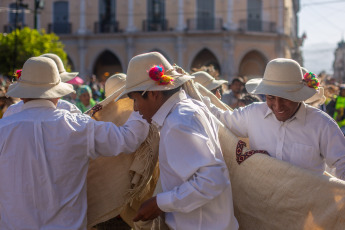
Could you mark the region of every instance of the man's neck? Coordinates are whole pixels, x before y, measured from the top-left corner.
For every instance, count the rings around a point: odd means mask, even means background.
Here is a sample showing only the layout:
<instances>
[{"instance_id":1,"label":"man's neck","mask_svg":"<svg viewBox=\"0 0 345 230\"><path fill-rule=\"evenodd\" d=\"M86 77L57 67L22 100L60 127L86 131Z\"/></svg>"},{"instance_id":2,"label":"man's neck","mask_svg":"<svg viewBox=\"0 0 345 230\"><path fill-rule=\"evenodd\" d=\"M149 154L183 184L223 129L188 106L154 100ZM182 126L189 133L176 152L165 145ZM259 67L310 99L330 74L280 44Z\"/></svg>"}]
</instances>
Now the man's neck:
<instances>
[{"instance_id":1,"label":"man's neck","mask_svg":"<svg viewBox=\"0 0 345 230\"><path fill-rule=\"evenodd\" d=\"M21 98L22 101L23 99L24 104L27 102L34 100L43 100L41 99L45 100L48 100L52 102L56 107L59 99L59 98L46 99L42 98Z\"/></svg>"}]
</instances>

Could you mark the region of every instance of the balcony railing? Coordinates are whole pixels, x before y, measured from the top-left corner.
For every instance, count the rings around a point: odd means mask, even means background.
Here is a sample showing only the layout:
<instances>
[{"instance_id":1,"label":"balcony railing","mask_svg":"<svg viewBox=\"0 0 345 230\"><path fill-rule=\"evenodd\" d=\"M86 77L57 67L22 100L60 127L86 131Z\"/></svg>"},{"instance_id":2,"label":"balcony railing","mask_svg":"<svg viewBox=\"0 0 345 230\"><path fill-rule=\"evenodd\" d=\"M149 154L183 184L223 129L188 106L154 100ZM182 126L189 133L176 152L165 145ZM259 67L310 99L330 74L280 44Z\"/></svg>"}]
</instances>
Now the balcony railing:
<instances>
[{"instance_id":1,"label":"balcony railing","mask_svg":"<svg viewBox=\"0 0 345 230\"><path fill-rule=\"evenodd\" d=\"M142 23L143 29L143 31L167 31L168 29L168 21L165 19L160 20L162 21L143 20L143 25Z\"/></svg>"},{"instance_id":2,"label":"balcony railing","mask_svg":"<svg viewBox=\"0 0 345 230\"><path fill-rule=\"evenodd\" d=\"M221 18L195 18L191 19L188 19L187 22L187 30L222 30L223 28L223 23Z\"/></svg>"},{"instance_id":3,"label":"balcony railing","mask_svg":"<svg viewBox=\"0 0 345 230\"><path fill-rule=\"evenodd\" d=\"M243 31L247 31L264 32L269 32L274 33L277 31L276 28L276 23L274 22L270 22L259 20L241 20L239 24L239 30Z\"/></svg>"},{"instance_id":4,"label":"balcony railing","mask_svg":"<svg viewBox=\"0 0 345 230\"><path fill-rule=\"evenodd\" d=\"M15 28L16 27L12 24L6 24L5 26L4 24L3 33L11 33ZM27 26L25 25L17 25L17 29L22 29Z\"/></svg>"},{"instance_id":5,"label":"balcony railing","mask_svg":"<svg viewBox=\"0 0 345 230\"><path fill-rule=\"evenodd\" d=\"M48 33L53 33L51 32L58 34L70 34L72 31L72 27L71 23L65 22L61 22L63 23L50 23L48 26Z\"/></svg>"},{"instance_id":6,"label":"balcony railing","mask_svg":"<svg viewBox=\"0 0 345 230\"><path fill-rule=\"evenodd\" d=\"M95 22L94 25L94 33L114 33L119 32L119 22L117 21L113 22Z\"/></svg>"}]
</instances>

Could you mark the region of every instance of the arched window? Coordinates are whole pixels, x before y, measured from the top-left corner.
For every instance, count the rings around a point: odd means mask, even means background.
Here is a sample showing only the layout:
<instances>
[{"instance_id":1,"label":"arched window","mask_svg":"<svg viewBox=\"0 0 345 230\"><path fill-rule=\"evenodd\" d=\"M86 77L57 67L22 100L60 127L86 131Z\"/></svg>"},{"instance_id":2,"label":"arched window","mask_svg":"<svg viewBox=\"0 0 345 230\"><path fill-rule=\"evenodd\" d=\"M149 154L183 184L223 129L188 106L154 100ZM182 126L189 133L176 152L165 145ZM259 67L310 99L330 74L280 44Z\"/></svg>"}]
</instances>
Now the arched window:
<instances>
[{"instance_id":1,"label":"arched window","mask_svg":"<svg viewBox=\"0 0 345 230\"><path fill-rule=\"evenodd\" d=\"M195 57L191 65L191 67L190 69L195 72L200 70L204 67L211 67L211 65L218 74L219 75L221 74L221 70L220 65L217 58L216 57L209 49L205 48L206 49L201 50Z\"/></svg>"},{"instance_id":2,"label":"arched window","mask_svg":"<svg viewBox=\"0 0 345 230\"><path fill-rule=\"evenodd\" d=\"M147 3L147 19L144 23L144 30L151 31L158 31L167 30L167 22L165 18L165 0L148 0Z\"/></svg>"},{"instance_id":3,"label":"arched window","mask_svg":"<svg viewBox=\"0 0 345 230\"><path fill-rule=\"evenodd\" d=\"M249 79L261 77L263 76L265 68L267 63L267 59L259 52L255 50L249 52L245 55L241 61L238 72L240 77L246 77Z\"/></svg>"},{"instance_id":4,"label":"arched window","mask_svg":"<svg viewBox=\"0 0 345 230\"><path fill-rule=\"evenodd\" d=\"M107 51L102 52L97 59L94 65L93 74L97 75L96 76L99 81L104 81L109 77L114 74L123 72L123 67L122 69L121 63L117 56L110 51L106 50Z\"/></svg>"}]
</instances>

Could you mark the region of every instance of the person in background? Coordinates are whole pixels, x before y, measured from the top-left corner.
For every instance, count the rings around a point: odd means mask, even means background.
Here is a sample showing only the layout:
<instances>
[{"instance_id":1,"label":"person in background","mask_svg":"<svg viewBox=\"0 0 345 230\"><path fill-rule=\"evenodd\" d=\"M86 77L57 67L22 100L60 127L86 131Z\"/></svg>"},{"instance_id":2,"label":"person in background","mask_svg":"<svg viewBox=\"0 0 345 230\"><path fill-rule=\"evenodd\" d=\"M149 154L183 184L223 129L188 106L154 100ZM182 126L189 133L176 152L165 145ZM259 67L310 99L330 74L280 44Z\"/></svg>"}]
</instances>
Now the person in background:
<instances>
[{"instance_id":1,"label":"person in background","mask_svg":"<svg viewBox=\"0 0 345 230\"><path fill-rule=\"evenodd\" d=\"M117 127L114 123L96 121L86 115L78 113L72 113L67 110L57 108L58 99L74 90L71 84L62 82L56 65L53 60L46 57L34 57L27 60L24 65L21 78L9 87L7 96L21 98L24 103L21 111L0 120L0 225L0 229L75 229L86 230L87 222L87 207L86 178L88 169L89 159L101 156L115 156L121 153L133 153L145 139L149 130L147 122L141 119L138 113L133 112L123 127ZM41 76L45 76L43 83Z\"/></svg>"},{"instance_id":2,"label":"person in background","mask_svg":"<svg viewBox=\"0 0 345 230\"><path fill-rule=\"evenodd\" d=\"M251 104L255 102L262 102L262 100L258 96L250 94L246 93L248 94L243 95L239 101L238 103L238 107L244 107Z\"/></svg>"},{"instance_id":3,"label":"person in background","mask_svg":"<svg viewBox=\"0 0 345 230\"><path fill-rule=\"evenodd\" d=\"M58 55L50 53L47 53L42 55L39 57L44 57L52 59L56 65L57 66L59 75L62 82L66 82L76 77L78 73L79 72L66 72L62 61ZM73 113L80 113L80 110L73 104L65 100L59 99L58 101L57 108L64 109L65 109ZM19 101L19 102L8 107L3 116L4 117L6 117L14 114L21 111L23 105L24 105L23 101ZM17 79L19 80L21 76L21 70L18 70L16 74L17 74ZM41 75L41 81L43 82L46 80L44 75Z\"/></svg>"},{"instance_id":4,"label":"person in background","mask_svg":"<svg viewBox=\"0 0 345 230\"><path fill-rule=\"evenodd\" d=\"M238 223L234 215L231 185L227 167L224 161L218 138L218 124L214 116L210 114L206 106L201 102L188 98L185 91L181 89L182 85L194 77L178 73L170 64L163 55L157 52L150 52L133 57L129 63L128 67L125 91L119 97L127 95L134 101L134 111L138 111L147 122L155 126L160 131L159 154L159 162L161 183L163 191L143 203L133 221L145 221L154 219L164 213L166 223L170 229L181 229L185 230L192 229L204 230L215 229L223 229L234 230L238 229Z\"/></svg>"},{"instance_id":5,"label":"person in background","mask_svg":"<svg viewBox=\"0 0 345 230\"><path fill-rule=\"evenodd\" d=\"M244 84L243 80L241 78L237 77L232 80L230 85L229 86L229 91L223 94L222 99L221 99L224 103L228 105L233 109L238 108L238 103L240 99L242 96L242 91Z\"/></svg>"},{"instance_id":6,"label":"person in background","mask_svg":"<svg viewBox=\"0 0 345 230\"><path fill-rule=\"evenodd\" d=\"M96 105L96 103L94 99L92 97L92 93L91 88L87 85L81 85L77 90L77 100L78 100L76 105L80 110L83 113L90 109L91 108Z\"/></svg>"},{"instance_id":7,"label":"person in background","mask_svg":"<svg viewBox=\"0 0 345 230\"><path fill-rule=\"evenodd\" d=\"M344 135L345 135L345 84L341 84L339 88L339 94L336 99L335 106L335 110L333 118L335 119L340 128Z\"/></svg>"},{"instance_id":8,"label":"person in background","mask_svg":"<svg viewBox=\"0 0 345 230\"><path fill-rule=\"evenodd\" d=\"M221 99L222 95L222 85L228 83L228 81L222 80L217 80L205 71L199 71L192 74L193 77L194 75L194 82L196 82L200 84L210 91L219 99Z\"/></svg>"}]
</instances>

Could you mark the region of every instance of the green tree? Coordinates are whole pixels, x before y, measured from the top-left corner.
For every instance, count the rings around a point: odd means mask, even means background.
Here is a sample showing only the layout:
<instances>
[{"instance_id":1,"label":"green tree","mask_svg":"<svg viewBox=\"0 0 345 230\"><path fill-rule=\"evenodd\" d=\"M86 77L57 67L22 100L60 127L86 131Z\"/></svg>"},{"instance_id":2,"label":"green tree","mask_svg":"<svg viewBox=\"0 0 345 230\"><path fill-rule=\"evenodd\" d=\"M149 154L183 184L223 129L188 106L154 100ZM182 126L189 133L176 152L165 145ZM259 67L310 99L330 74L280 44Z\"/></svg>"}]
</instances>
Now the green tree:
<instances>
[{"instance_id":1,"label":"green tree","mask_svg":"<svg viewBox=\"0 0 345 230\"><path fill-rule=\"evenodd\" d=\"M35 57L41 55L45 53L53 53L59 56L62 60L65 66L67 67L67 55L63 49L64 45L59 41L59 37L53 33L49 34L42 30L31 29L27 27L21 30L18 29L9 34L4 33L0 35L0 74L7 76L13 76L14 55L16 59L15 62L15 70L22 69L23 65L27 59L31 57ZM15 56L15 36L17 35L17 50Z\"/></svg>"}]
</instances>

